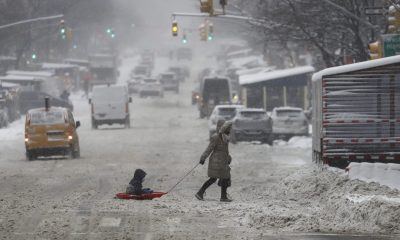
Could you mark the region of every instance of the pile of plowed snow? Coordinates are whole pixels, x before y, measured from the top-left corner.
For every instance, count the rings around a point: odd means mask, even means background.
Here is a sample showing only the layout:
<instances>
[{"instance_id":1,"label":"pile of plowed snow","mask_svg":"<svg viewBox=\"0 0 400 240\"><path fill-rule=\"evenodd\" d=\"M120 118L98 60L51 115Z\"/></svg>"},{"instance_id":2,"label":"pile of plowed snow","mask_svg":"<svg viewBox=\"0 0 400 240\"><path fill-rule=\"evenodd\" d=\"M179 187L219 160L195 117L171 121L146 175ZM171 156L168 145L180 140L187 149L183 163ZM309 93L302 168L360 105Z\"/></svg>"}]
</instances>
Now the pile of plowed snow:
<instances>
[{"instance_id":1,"label":"pile of plowed snow","mask_svg":"<svg viewBox=\"0 0 400 240\"><path fill-rule=\"evenodd\" d=\"M248 212L242 222L257 228L276 228L281 231L332 232L363 233L383 233L387 234L400 233L400 194L398 190L394 190L376 183L368 183L357 180L351 180L346 176L330 171L316 169L312 170L306 169L302 171L297 171L287 177L275 188L278 192L274 193L275 197L271 198L271 193L264 193L268 200L261 209Z\"/></svg>"}]
</instances>

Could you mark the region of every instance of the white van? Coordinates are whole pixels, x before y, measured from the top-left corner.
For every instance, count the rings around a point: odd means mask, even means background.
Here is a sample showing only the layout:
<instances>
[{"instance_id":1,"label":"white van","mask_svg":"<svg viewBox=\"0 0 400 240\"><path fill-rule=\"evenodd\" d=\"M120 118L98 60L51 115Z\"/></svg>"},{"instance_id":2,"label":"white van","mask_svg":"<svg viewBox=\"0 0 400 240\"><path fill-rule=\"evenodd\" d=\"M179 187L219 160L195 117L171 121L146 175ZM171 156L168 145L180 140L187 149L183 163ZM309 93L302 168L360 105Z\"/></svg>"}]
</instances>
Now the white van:
<instances>
[{"instance_id":1,"label":"white van","mask_svg":"<svg viewBox=\"0 0 400 240\"><path fill-rule=\"evenodd\" d=\"M92 97L88 100L91 105L92 127L93 129L97 129L99 125L106 124L110 125L115 123L120 124L124 124L126 128L130 128L130 121L129 104L133 100L129 97L127 88L125 86L113 85L102 85L98 86L94 86L92 90Z\"/></svg>"}]
</instances>

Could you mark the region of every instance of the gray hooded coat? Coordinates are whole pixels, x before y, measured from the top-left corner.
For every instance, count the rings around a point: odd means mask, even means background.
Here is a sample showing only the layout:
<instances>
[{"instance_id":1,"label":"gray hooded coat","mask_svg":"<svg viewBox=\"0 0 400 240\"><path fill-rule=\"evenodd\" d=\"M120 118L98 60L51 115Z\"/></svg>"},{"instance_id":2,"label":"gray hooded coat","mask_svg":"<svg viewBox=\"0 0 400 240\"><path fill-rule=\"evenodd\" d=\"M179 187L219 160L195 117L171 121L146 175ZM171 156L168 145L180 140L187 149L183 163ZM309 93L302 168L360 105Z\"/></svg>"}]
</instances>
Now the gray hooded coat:
<instances>
[{"instance_id":1,"label":"gray hooded coat","mask_svg":"<svg viewBox=\"0 0 400 240\"><path fill-rule=\"evenodd\" d=\"M212 135L210 142L208 146L202 155L200 160L204 162L210 155L208 167L208 177L212 178L229 179L230 177L230 171L231 169L229 165L231 161L231 159L228 148L228 141L224 141L222 134L226 132L229 128L230 129L232 124L229 122L218 121L217 126L217 134Z\"/></svg>"}]
</instances>

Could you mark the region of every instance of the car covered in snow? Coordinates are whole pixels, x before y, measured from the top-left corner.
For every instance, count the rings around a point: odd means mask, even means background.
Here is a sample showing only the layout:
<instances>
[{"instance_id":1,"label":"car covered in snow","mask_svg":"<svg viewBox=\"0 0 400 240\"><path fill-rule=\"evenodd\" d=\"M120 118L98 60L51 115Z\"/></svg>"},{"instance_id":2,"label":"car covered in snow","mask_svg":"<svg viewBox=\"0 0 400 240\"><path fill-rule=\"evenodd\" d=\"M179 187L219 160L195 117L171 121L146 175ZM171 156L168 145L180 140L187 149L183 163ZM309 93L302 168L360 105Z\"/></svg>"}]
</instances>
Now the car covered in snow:
<instances>
[{"instance_id":1,"label":"car covered in snow","mask_svg":"<svg viewBox=\"0 0 400 240\"><path fill-rule=\"evenodd\" d=\"M273 130L274 138L279 139L288 140L294 136L308 136L309 132L309 123L307 118L304 113L303 109L295 107L277 107L272 110L271 117L273 121Z\"/></svg>"},{"instance_id":2,"label":"car covered in snow","mask_svg":"<svg viewBox=\"0 0 400 240\"><path fill-rule=\"evenodd\" d=\"M164 91L173 91L177 93L179 93L179 81L176 77L176 74L173 72L163 72L165 73L161 73L159 77L159 80L163 87Z\"/></svg>"},{"instance_id":3,"label":"car covered in snow","mask_svg":"<svg viewBox=\"0 0 400 240\"><path fill-rule=\"evenodd\" d=\"M208 121L209 134L210 138L216 133L216 126L218 121L221 120L229 121L233 119L234 118L236 114L236 109L240 109L245 107L242 105L218 105L214 107L214 109L211 114Z\"/></svg>"},{"instance_id":4,"label":"car covered in snow","mask_svg":"<svg viewBox=\"0 0 400 240\"><path fill-rule=\"evenodd\" d=\"M128 129L130 126L130 118L129 103L133 101L129 96L126 86L114 85L101 85L97 86L94 86L92 92L92 97L88 100L91 105L91 110L92 128L97 129L99 125L106 124L110 125L113 124L124 124Z\"/></svg>"},{"instance_id":5,"label":"car covered in snow","mask_svg":"<svg viewBox=\"0 0 400 240\"><path fill-rule=\"evenodd\" d=\"M235 116L232 120L233 123L230 137L233 144L239 141L260 141L272 145L273 140L272 129L272 120L271 118L264 109L252 108L239 108L236 112Z\"/></svg>"},{"instance_id":6,"label":"car covered in snow","mask_svg":"<svg viewBox=\"0 0 400 240\"><path fill-rule=\"evenodd\" d=\"M164 95L163 91L163 87L159 81L155 78L144 78L142 82L139 89L139 96L142 98L150 96L157 97L163 97Z\"/></svg>"},{"instance_id":7,"label":"car covered in snow","mask_svg":"<svg viewBox=\"0 0 400 240\"><path fill-rule=\"evenodd\" d=\"M79 121L75 121L72 113L69 109L60 107L50 107L49 99L46 99L46 107L33 109L29 110L26 115L25 126L25 138L26 156L28 160L33 160L40 156L49 156L66 155L72 158L78 158L80 154L79 138L76 130L80 125Z\"/></svg>"}]
</instances>

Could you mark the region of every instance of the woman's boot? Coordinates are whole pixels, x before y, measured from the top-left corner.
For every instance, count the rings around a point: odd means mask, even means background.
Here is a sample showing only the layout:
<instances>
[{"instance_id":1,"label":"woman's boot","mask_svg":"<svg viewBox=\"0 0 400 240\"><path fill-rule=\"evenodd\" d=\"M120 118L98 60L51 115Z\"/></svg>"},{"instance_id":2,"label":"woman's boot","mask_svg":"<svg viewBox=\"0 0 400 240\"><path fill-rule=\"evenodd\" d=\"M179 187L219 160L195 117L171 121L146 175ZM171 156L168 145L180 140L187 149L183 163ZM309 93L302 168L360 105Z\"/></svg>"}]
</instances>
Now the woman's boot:
<instances>
[{"instance_id":1,"label":"woman's boot","mask_svg":"<svg viewBox=\"0 0 400 240\"><path fill-rule=\"evenodd\" d=\"M210 179L206 181L200 189L195 195L195 197L199 200L204 200L203 196L204 196L206 189L214 183L215 183L217 179L213 178L210 178Z\"/></svg>"},{"instance_id":2,"label":"woman's boot","mask_svg":"<svg viewBox=\"0 0 400 240\"><path fill-rule=\"evenodd\" d=\"M232 202L232 199L229 198L227 193L227 189L228 187L224 184L225 185L221 186L221 197L220 201L223 202Z\"/></svg>"}]
</instances>

